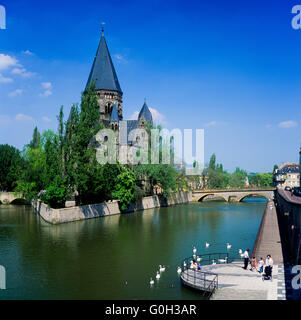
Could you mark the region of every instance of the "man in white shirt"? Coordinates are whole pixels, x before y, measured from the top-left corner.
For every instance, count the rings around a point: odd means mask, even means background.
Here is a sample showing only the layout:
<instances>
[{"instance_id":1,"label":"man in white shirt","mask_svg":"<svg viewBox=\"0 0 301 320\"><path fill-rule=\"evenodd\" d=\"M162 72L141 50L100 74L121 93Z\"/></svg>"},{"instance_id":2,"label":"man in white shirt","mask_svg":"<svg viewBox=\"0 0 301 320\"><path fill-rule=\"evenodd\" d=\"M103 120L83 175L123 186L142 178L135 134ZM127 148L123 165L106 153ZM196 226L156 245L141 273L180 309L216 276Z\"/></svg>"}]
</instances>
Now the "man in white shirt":
<instances>
[{"instance_id":1,"label":"man in white shirt","mask_svg":"<svg viewBox=\"0 0 301 320\"><path fill-rule=\"evenodd\" d=\"M272 269L273 267L273 260L271 256L272 255L268 255L267 254L266 265L271 267Z\"/></svg>"},{"instance_id":2,"label":"man in white shirt","mask_svg":"<svg viewBox=\"0 0 301 320\"><path fill-rule=\"evenodd\" d=\"M265 272L266 276L269 278L271 277L272 273L273 264L273 260L271 256L272 255L267 255L266 263Z\"/></svg>"},{"instance_id":3,"label":"man in white shirt","mask_svg":"<svg viewBox=\"0 0 301 320\"><path fill-rule=\"evenodd\" d=\"M244 253L244 267L243 267L246 271L248 266L249 260L249 251L251 250L247 249Z\"/></svg>"}]
</instances>

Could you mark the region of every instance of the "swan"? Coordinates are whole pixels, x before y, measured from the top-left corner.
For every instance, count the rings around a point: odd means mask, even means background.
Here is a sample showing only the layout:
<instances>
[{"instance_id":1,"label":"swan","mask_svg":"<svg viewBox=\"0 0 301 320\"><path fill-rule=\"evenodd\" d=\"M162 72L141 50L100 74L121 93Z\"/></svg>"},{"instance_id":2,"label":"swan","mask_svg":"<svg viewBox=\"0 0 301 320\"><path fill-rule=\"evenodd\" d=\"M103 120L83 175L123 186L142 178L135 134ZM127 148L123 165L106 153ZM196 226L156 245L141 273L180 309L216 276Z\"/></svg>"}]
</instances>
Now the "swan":
<instances>
[{"instance_id":1,"label":"swan","mask_svg":"<svg viewBox=\"0 0 301 320\"><path fill-rule=\"evenodd\" d=\"M219 259L218 261L221 263L226 263L228 258L226 256L225 259Z\"/></svg>"},{"instance_id":2,"label":"swan","mask_svg":"<svg viewBox=\"0 0 301 320\"><path fill-rule=\"evenodd\" d=\"M179 266L177 269L177 273L179 274L182 273L182 270Z\"/></svg>"},{"instance_id":3,"label":"swan","mask_svg":"<svg viewBox=\"0 0 301 320\"><path fill-rule=\"evenodd\" d=\"M201 257L197 257L197 262L199 262L203 259Z\"/></svg>"},{"instance_id":4,"label":"swan","mask_svg":"<svg viewBox=\"0 0 301 320\"><path fill-rule=\"evenodd\" d=\"M231 249L232 245L231 246L228 242L227 244L227 249Z\"/></svg>"},{"instance_id":5,"label":"swan","mask_svg":"<svg viewBox=\"0 0 301 320\"><path fill-rule=\"evenodd\" d=\"M197 250L194 246L193 250L194 256L196 254Z\"/></svg>"},{"instance_id":6,"label":"swan","mask_svg":"<svg viewBox=\"0 0 301 320\"><path fill-rule=\"evenodd\" d=\"M215 260L212 260L212 265L216 265L216 264Z\"/></svg>"},{"instance_id":7,"label":"swan","mask_svg":"<svg viewBox=\"0 0 301 320\"><path fill-rule=\"evenodd\" d=\"M160 275L158 271L157 273L156 278L158 281L160 279Z\"/></svg>"},{"instance_id":8,"label":"swan","mask_svg":"<svg viewBox=\"0 0 301 320\"><path fill-rule=\"evenodd\" d=\"M243 253L241 248L240 250L239 248L239 254L242 254Z\"/></svg>"},{"instance_id":9,"label":"swan","mask_svg":"<svg viewBox=\"0 0 301 320\"><path fill-rule=\"evenodd\" d=\"M150 285L153 285L154 283L154 281L151 277L150 281Z\"/></svg>"},{"instance_id":10,"label":"swan","mask_svg":"<svg viewBox=\"0 0 301 320\"><path fill-rule=\"evenodd\" d=\"M186 267L187 265L185 261L184 260L183 266Z\"/></svg>"},{"instance_id":11,"label":"swan","mask_svg":"<svg viewBox=\"0 0 301 320\"><path fill-rule=\"evenodd\" d=\"M159 270L160 272L164 272L165 271L165 267L160 265L159 266Z\"/></svg>"},{"instance_id":12,"label":"swan","mask_svg":"<svg viewBox=\"0 0 301 320\"><path fill-rule=\"evenodd\" d=\"M207 249L210 245L207 241L206 243L206 247Z\"/></svg>"}]
</instances>

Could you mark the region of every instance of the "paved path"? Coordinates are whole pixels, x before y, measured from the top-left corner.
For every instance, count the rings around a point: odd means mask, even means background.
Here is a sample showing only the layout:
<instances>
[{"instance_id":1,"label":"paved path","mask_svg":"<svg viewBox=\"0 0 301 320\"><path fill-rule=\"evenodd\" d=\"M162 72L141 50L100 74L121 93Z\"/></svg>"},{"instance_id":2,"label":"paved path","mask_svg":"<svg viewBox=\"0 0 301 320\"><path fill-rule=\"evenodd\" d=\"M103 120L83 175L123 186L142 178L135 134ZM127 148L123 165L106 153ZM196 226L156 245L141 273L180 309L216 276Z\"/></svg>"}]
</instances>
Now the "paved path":
<instances>
[{"instance_id":1,"label":"paved path","mask_svg":"<svg viewBox=\"0 0 301 320\"><path fill-rule=\"evenodd\" d=\"M266 258L267 254L271 255L274 261L273 274L273 281L262 281L262 277L258 272L242 269L242 264L234 263L226 265L207 266L209 271L218 273L219 288L212 298L218 300L281 300L286 299L285 279L284 274L283 259L281 242L277 216L275 206L273 201L269 201L265 210L252 255L256 256L257 260L261 257Z\"/></svg>"},{"instance_id":2,"label":"paved path","mask_svg":"<svg viewBox=\"0 0 301 320\"><path fill-rule=\"evenodd\" d=\"M281 242L278 223L277 215L275 207L274 202L270 201L272 202L268 202L263 218L262 224L258 234L254 249L252 254L256 256L257 260L261 257L266 258L267 254L271 255L275 264L283 265L283 259Z\"/></svg>"},{"instance_id":3,"label":"paved path","mask_svg":"<svg viewBox=\"0 0 301 320\"><path fill-rule=\"evenodd\" d=\"M212 300L278 300L278 279L283 277L278 272L278 265L275 265L273 269L273 279L263 281L261 275L256 271L244 270L242 267L244 262L232 262L234 263L203 266L202 271L211 272L218 274L218 288L212 297Z\"/></svg>"}]
</instances>

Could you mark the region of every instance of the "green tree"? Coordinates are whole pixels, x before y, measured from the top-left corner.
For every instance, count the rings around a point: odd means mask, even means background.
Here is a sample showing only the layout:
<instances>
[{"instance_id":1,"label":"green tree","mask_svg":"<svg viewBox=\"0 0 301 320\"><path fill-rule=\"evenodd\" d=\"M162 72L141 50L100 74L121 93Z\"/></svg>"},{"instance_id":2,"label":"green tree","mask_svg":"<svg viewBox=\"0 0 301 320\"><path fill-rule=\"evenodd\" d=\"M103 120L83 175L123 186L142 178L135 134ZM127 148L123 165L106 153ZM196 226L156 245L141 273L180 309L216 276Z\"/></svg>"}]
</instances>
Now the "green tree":
<instances>
[{"instance_id":1,"label":"green tree","mask_svg":"<svg viewBox=\"0 0 301 320\"><path fill-rule=\"evenodd\" d=\"M229 184L230 187L236 187L241 188L245 187L246 184L247 172L237 167L235 171L230 175Z\"/></svg>"},{"instance_id":2,"label":"green tree","mask_svg":"<svg viewBox=\"0 0 301 320\"><path fill-rule=\"evenodd\" d=\"M6 145L0 145L0 190L13 191L17 184L17 181L22 171L23 165L24 164L19 150L12 146Z\"/></svg>"},{"instance_id":3,"label":"green tree","mask_svg":"<svg viewBox=\"0 0 301 320\"><path fill-rule=\"evenodd\" d=\"M131 202L135 199L136 177L133 171L128 168L122 167L120 174L117 177L116 181L116 185L112 193L114 199L119 199L120 207L122 211L124 211L128 209L130 205Z\"/></svg>"}]
</instances>

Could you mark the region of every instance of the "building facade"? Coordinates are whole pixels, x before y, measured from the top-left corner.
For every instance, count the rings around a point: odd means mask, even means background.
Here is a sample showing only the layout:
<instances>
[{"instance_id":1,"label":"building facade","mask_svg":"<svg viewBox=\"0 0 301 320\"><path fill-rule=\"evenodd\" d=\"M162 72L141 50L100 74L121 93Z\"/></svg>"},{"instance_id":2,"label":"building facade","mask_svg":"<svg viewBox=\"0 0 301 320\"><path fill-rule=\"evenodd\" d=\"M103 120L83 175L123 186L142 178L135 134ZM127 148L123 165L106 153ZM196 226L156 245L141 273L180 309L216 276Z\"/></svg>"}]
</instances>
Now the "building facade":
<instances>
[{"instance_id":1,"label":"building facade","mask_svg":"<svg viewBox=\"0 0 301 320\"><path fill-rule=\"evenodd\" d=\"M275 170L274 175L274 185L279 188L283 188L288 187L292 188L296 187L300 187L300 165L297 163L284 163L279 166L279 168Z\"/></svg>"},{"instance_id":2,"label":"building facade","mask_svg":"<svg viewBox=\"0 0 301 320\"><path fill-rule=\"evenodd\" d=\"M103 31L101 38L91 70L87 83L87 87L93 83L95 83L97 92L100 117L100 122L104 124L105 127L114 130L116 135L117 151L120 151L121 147L135 146L140 138L136 136L131 138L130 133L135 129L139 129L146 128L147 125L153 125L153 120L152 115L146 103L143 104L137 120L123 120L123 94L109 51ZM105 139L100 142L105 144Z\"/></svg>"}]
</instances>

